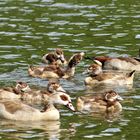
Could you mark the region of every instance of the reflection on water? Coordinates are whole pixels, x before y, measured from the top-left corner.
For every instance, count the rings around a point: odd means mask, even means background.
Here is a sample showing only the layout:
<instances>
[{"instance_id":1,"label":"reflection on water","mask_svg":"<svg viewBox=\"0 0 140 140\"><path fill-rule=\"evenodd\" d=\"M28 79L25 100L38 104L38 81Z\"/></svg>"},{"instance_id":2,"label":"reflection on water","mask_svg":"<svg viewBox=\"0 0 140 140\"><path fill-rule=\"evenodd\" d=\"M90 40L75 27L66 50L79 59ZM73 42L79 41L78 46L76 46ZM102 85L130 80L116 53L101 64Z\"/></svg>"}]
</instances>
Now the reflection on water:
<instances>
[{"instance_id":1,"label":"reflection on water","mask_svg":"<svg viewBox=\"0 0 140 140\"><path fill-rule=\"evenodd\" d=\"M13 0L1 0L0 3L0 80L0 86L11 86L14 82L19 80L27 82L32 85L39 87L46 87L48 81L29 77L27 71L29 64L37 65L41 65L41 59L42 55L51 50L53 50L57 47L60 47L64 49L67 60L74 52L85 51L87 56L105 55L112 56L137 56L140 45L140 30L139 9L140 5L139 0L131 1L124 1L116 0L108 1L104 0L100 1L96 0L89 0L85 1L81 0L77 1L71 0L72 1L60 0L56 1L52 0L21 0L17 1ZM118 139L139 139L138 135L140 127L137 125L140 119L139 114L140 114L139 109L140 99L139 95L140 89L140 82L139 73L135 74L134 86L130 87L113 87L99 86L89 89L85 87L84 83L85 75L81 74L92 61L85 60L79 64L76 70L76 75L72 78L68 80L61 79L60 82L65 90L69 92L75 104L77 97L89 93L95 93L112 88L121 94L124 99L122 103L123 111L121 115L115 118L108 119L104 116L98 117L94 115L82 114L78 112L73 113L63 108L60 109L61 115L61 120L60 118L61 125L57 122L44 122L26 123L1 120L0 123L0 137L12 139L12 138L21 139L35 138L42 139L46 138L51 139L93 139L103 138L104 140L109 138Z\"/></svg>"},{"instance_id":2,"label":"reflection on water","mask_svg":"<svg viewBox=\"0 0 140 140\"><path fill-rule=\"evenodd\" d=\"M50 121L44 122L43 121L37 122L21 122L23 121L19 122L19 121L14 122L7 120L9 121L5 120L1 120L0 123L1 127L0 132L2 138L7 134L9 138L16 138L14 139L21 138L26 138L24 139L33 138L40 138L45 137L49 139L50 140L55 139L59 139L60 135L60 122L58 121L52 121L48 122Z\"/></svg>"}]
</instances>

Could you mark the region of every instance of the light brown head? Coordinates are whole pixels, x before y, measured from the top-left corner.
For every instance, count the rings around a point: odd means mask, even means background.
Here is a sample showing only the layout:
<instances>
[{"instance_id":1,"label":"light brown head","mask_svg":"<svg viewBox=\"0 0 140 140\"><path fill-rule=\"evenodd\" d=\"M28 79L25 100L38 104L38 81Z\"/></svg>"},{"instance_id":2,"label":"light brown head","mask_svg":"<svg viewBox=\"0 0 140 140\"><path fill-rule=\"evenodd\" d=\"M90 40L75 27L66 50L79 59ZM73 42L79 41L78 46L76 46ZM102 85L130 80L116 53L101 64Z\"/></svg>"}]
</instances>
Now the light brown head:
<instances>
[{"instance_id":1,"label":"light brown head","mask_svg":"<svg viewBox=\"0 0 140 140\"><path fill-rule=\"evenodd\" d=\"M104 99L107 101L112 102L119 101L123 100L121 96L117 95L119 94L115 92L116 91L111 90L107 92L106 92L104 96Z\"/></svg>"},{"instance_id":2,"label":"light brown head","mask_svg":"<svg viewBox=\"0 0 140 140\"><path fill-rule=\"evenodd\" d=\"M87 70L87 73L95 75L97 75L101 73L102 73L102 66L101 66L97 64L93 64L89 66Z\"/></svg>"},{"instance_id":3,"label":"light brown head","mask_svg":"<svg viewBox=\"0 0 140 140\"><path fill-rule=\"evenodd\" d=\"M15 87L15 90L21 92L27 92L31 91L31 90L28 84L24 82L19 81L19 83L18 81Z\"/></svg>"},{"instance_id":4,"label":"light brown head","mask_svg":"<svg viewBox=\"0 0 140 140\"><path fill-rule=\"evenodd\" d=\"M62 49L60 48L56 48L55 52L53 53L48 53L44 55L43 54L42 60L44 63L57 64L58 62L58 64L66 62L64 55L64 53Z\"/></svg>"},{"instance_id":5,"label":"light brown head","mask_svg":"<svg viewBox=\"0 0 140 140\"><path fill-rule=\"evenodd\" d=\"M86 54L83 52L75 54L70 58L68 65L70 67L75 67L76 65L80 63L80 61L84 58L82 57Z\"/></svg>"},{"instance_id":6,"label":"light brown head","mask_svg":"<svg viewBox=\"0 0 140 140\"><path fill-rule=\"evenodd\" d=\"M47 90L52 93L60 91L58 92L62 91L60 92L65 92L65 91L62 87L57 79L50 79L49 84L48 82Z\"/></svg>"},{"instance_id":7,"label":"light brown head","mask_svg":"<svg viewBox=\"0 0 140 140\"><path fill-rule=\"evenodd\" d=\"M55 53L57 57L57 60L60 60L63 64L66 60L65 59L63 50L60 48L56 48Z\"/></svg>"}]
</instances>

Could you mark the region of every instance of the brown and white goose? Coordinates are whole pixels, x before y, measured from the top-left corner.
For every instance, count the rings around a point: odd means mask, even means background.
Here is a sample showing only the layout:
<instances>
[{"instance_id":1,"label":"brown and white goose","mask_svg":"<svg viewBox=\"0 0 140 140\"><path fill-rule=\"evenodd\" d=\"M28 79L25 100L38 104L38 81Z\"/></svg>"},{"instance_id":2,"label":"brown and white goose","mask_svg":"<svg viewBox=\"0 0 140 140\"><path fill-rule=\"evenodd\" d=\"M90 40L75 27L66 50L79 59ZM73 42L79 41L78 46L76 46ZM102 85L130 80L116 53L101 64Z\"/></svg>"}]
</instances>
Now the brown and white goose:
<instances>
[{"instance_id":1,"label":"brown and white goose","mask_svg":"<svg viewBox=\"0 0 140 140\"><path fill-rule=\"evenodd\" d=\"M57 65L40 66L31 66L28 68L28 72L30 76L34 77L43 78L41 79L50 78L68 78L74 76L75 72L76 65L81 61L84 55L84 53L82 52L80 53L74 54L70 59L66 68L64 69L61 67Z\"/></svg>"},{"instance_id":2,"label":"brown and white goose","mask_svg":"<svg viewBox=\"0 0 140 140\"><path fill-rule=\"evenodd\" d=\"M90 85L92 86L96 84L105 84L120 85L132 85L133 83L134 76L135 70L131 72L127 73L118 73L110 71L106 72L103 72L102 69L102 63L100 61L96 60L95 59L95 64L90 65L87 71L88 71L89 75L89 76L85 78L85 81L84 81L86 85Z\"/></svg>"},{"instance_id":3,"label":"brown and white goose","mask_svg":"<svg viewBox=\"0 0 140 140\"><path fill-rule=\"evenodd\" d=\"M8 100L10 101L2 100L0 102L0 118L8 119L12 120L25 121L32 121L47 120L51 121L58 120L60 117L59 111L55 108L54 104L61 104L65 106L73 111L75 111L75 110L71 102L71 99L69 95L65 93L60 92L58 93L54 93L49 95L48 101L46 105L44 106L43 110L40 111L40 110L23 103L20 101Z\"/></svg>"},{"instance_id":4,"label":"brown and white goose","mask_svg":"<svg viewBox=\"0 0 140 140\"><path fill-rule=\"evenodd\" d=\"M133 70L140 71L140 58L130 57L116 57L102 56L99 56L95 57L92 59L100 61L102 64L104 69L108 69L119 70L128 70L132 71Z\"/></svg>"}]
</instances>

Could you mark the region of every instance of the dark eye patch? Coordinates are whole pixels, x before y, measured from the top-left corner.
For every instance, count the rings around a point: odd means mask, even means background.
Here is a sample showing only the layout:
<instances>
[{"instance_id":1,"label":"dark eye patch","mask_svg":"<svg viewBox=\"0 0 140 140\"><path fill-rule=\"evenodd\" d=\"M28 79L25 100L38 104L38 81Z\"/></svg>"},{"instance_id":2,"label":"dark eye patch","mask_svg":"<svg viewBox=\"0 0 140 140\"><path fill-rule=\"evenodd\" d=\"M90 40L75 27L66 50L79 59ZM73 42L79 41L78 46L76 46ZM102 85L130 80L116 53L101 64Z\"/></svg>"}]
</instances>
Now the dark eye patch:
<instances>
[{"instance_id":1,"label":"dark eye patch","mask_svg":"<svg viewBox=\"0 0 140 140\"><path fill-rule=\"evenodd\" d=\"M62 53L58 52L56 53L59 55Z\"/></svg>"},{"instance_id":2,"label":"dark eye patch","mask_svg":"<svg viewBox=\"0 0 140 140\"><path fill-rule=\"evenodd\" d=\"M112 90L108 93L112 96L116 96L118 94L114 91Z\"/></svg>"},{"instance_id":3,"label":"dark eye patch","mask_svg":"<svg viewBox=\"0 0 140 140\"><path fill-rule=\"evenodd\" d=\"M61 95L60 97L63 101L67 101L68 99L68 97L64 95Z\"/></svg>"},{"instance_id":4,"label":"dark eye patch","mask_svg":"<svg viewBox=\"0 0 140 140\"><path fill-rule=\"evenodd\" d=\"M21 85L24 83L20 81L18 83Z\"/></svg>"},{"instance_id":5,"label":"dark eye patch","mask_svg":"<svg viewBox=\"0 0 140 140\"><path fill-rule=\"evenodd\" d=\"M63 54L63 51L60 49L56 49L56 53L59 55Z\"/></svg>"},{"instance_id":6,"label":"dark eye patch","mask_svg":"<svg viewBox=\"0 0 140 140\"><path fill-rule=\"evenodd\" d=\"M56 83L51 82L53 83L50 84L55 85Z\"/></svg>"}]
</instances>

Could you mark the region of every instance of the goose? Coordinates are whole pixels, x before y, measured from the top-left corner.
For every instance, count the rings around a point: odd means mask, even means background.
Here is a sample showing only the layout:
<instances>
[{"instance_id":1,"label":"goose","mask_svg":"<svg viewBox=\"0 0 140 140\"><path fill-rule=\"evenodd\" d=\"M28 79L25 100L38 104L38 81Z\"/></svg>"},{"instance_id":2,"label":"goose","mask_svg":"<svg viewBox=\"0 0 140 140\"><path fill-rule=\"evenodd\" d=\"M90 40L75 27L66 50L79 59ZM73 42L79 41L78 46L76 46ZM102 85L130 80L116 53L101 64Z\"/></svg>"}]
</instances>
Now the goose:
<instances>
[{"instance_id":1,"label":"goose","mask_svg":"<svg viewBox=\"0 0 140 140\"><path fill-rule=\"evenodd\" d=\"M82 112L86 111L88 112L105 113L110 113L121 112L122 110L122 106L119 101L122 101L123 99L122 97L118 95L118 93L113 90L110 90L103 93L97 94L92 95L94 94L90 94L83 96L81 96L77 98L77 110Z\"/></svg>"},{"instance_id":2,"label":"goose","mask_svg":"<svg viewBox=\"0 0 140 140\"><path fill-rule=\"evenodd\" d=\"M108 69L119 70L125 70L134 71L132 70L140 71L140 58L132 57L116 57L102 56L99 56L91 58L94 60L97 60L101 62L104 69Z\"/></svg>"},{"instance_id":3,"label":"goose","mask_svg":"<svg viewBox=\"0 0 140 140\"><path fill-rule=\"evenodd\" d=\"M20 101L10 100L0 100L0 118L8 119L12 120L21 121L38 121L42 120L51 121L58 120L60 119L60 115L59 112L54 105L55 104L61 104L65 106L70 109L70 110L75 111L75 109L71 102L71 99L69 95L63 92L58 92L60 93L56 93L50 94L48 100L47 104L45 104L42 110L40 110L29 105L25 104Z\"/></svg>"},{"instance_id":4,"label":"goose","mask_svg":"<svg viewBox=\"0 0 140 140\"><path fill-rule=\"evenodd\" d=\"M135 70L132 71L128 73L118 73L110 71L104 72L103 73L102 67L102 63L100 61L96 60L95 61L94 60L95 64L90 65L87 71L90 75L87 77L86 77L84 81L86 85L104 84L121 85L132 85L133 83L134 76Z\"/></svg>"}]
</instances>

